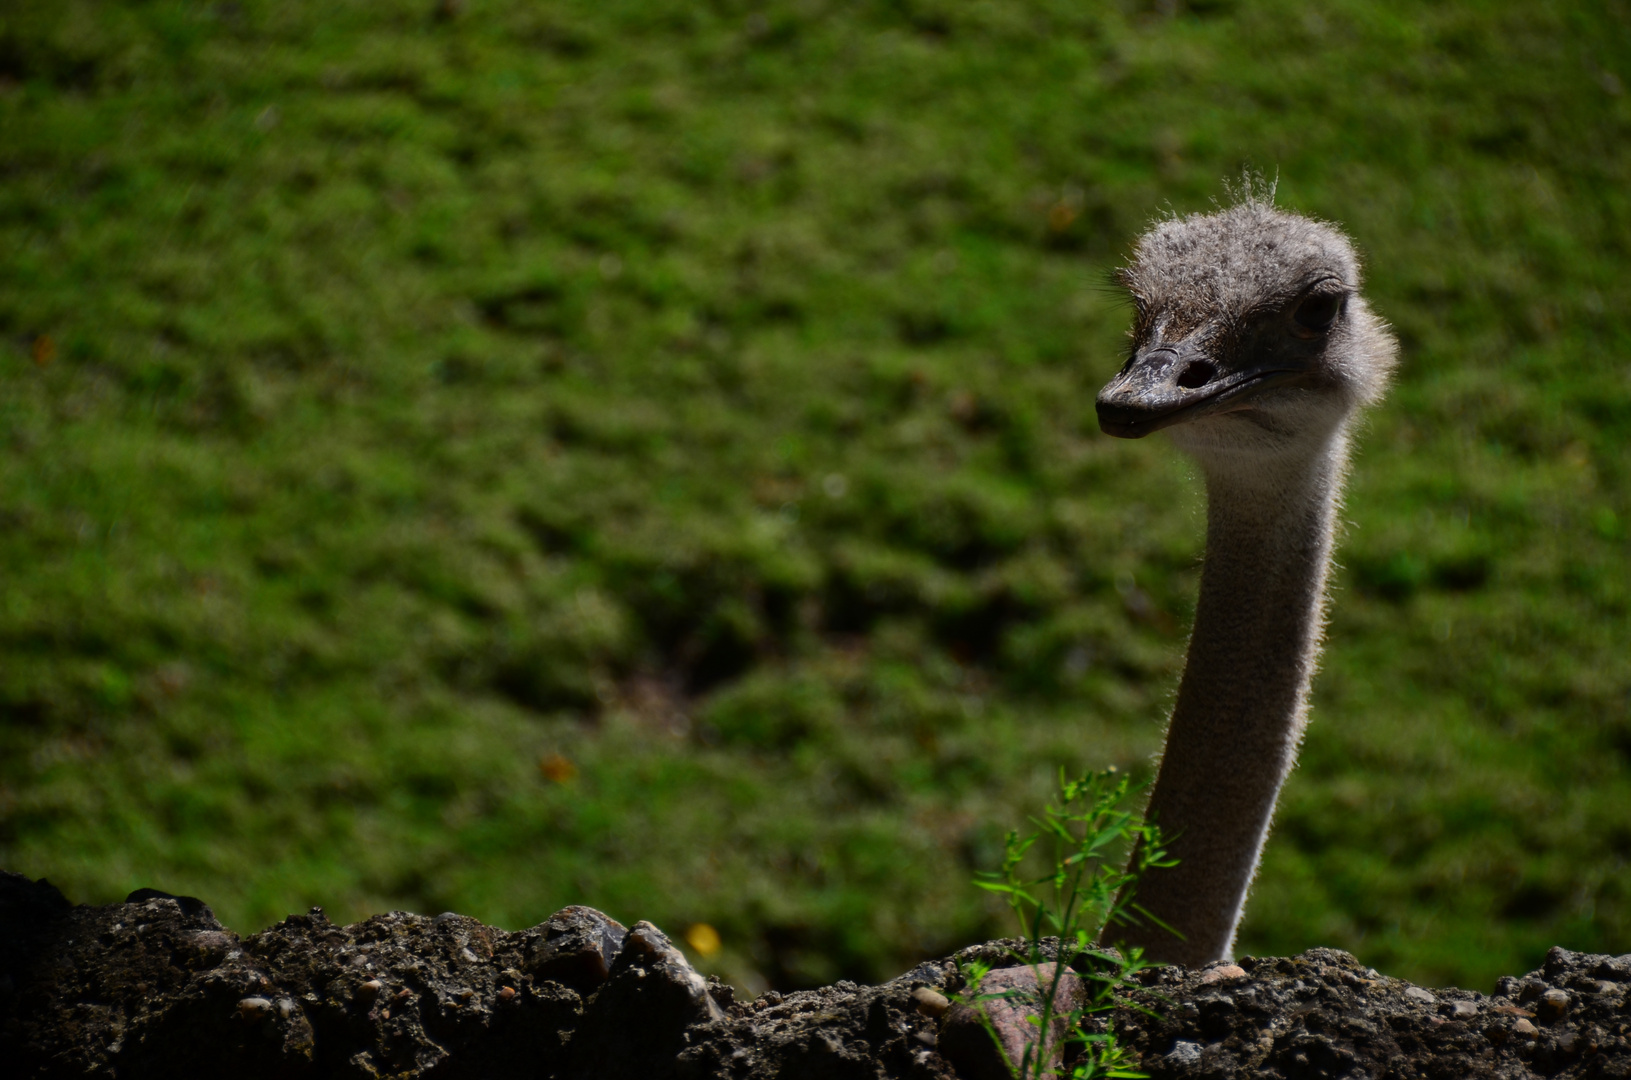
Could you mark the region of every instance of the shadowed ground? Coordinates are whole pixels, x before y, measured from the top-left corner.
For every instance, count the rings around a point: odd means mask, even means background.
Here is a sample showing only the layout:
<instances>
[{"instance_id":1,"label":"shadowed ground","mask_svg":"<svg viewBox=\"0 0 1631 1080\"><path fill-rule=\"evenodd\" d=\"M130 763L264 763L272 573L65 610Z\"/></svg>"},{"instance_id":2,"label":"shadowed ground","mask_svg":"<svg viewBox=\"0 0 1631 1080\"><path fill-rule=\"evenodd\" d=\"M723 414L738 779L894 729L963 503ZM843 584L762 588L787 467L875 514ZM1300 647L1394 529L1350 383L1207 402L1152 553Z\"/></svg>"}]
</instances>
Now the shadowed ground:
<instances>
[{"instance_id":1,"label":"shadowed ground","mask_svg":"<svg viewBox=\"0 0 1631 1080\"><path fill-rule=\"evenodd\" d=\"M99 908L71 907L52 886L7 873L0 880L1 1051L30 1076L171 1076L188 1072L253 1077L492 1076L639 1078L696 1077L961 1080L1005 1079L985 1031L944 1000L963 988L963 963L1012 964L1013 939L970 947L872 988L848 983L735 1003L730 987L704 981L649 922L626 929L590 908L568 908L528 931L511 934L450 912L431 918L395 912L340 928L315 909L239 941L197 899L158 897ZM1317 949L1289 958L1243 958L1238 965L1155 969L1110 1021L1145 1073L1159 1080L1199 1077L1623 1077L1631 1073L1626 1017L1631 960L1557 949L1530 976L1502 978L1495 997L1457 989L1430 991L1378 973L1338 950Z\"/></svg>"}]
</instances>

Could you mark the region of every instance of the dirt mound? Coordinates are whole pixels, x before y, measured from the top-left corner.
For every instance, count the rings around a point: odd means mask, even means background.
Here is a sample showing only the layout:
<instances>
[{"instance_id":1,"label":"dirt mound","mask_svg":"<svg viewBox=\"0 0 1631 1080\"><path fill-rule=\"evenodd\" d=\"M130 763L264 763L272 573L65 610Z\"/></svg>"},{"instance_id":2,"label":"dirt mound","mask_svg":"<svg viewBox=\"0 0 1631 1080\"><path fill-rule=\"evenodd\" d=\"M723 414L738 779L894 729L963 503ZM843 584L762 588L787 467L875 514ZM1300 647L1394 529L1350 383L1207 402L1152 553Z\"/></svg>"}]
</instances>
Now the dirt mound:
<instances>
[{"instance_id":1,"label":"dirt mound","mask_svg":"<svg viewBox=\"0 0 1631 1080\"><path fill-rule=\"evenodd\" d=\"M991 1067L987 1059L943 1056L956 1015L939 999L963 988L959 965L978 959L1004 966L1012 942L988 942L871 988L849 983L735 1003L730 987L699 976L658 928L643 922L627 928L589 907L566 908L535 928L511 933L450 912L433 917L394 912L339 928L316 909L243 939L222 927L202 901L141 889L124 905L73 906L51 885L0 871L0 1056L13 1076L411 1077L674 1078L930 1078L974 1080ZM1238 964L1150 971L1135 1000L1106 1020L1154 1078L1245 1077L1631 1077L1631 958L1576 954L1557 948L1538 972L1502 980L1495 998L1456 989L1431 991L1380 975L1345 953L1319 948L1291 958L1243 958Z\"/></svg>"}]
</instances>

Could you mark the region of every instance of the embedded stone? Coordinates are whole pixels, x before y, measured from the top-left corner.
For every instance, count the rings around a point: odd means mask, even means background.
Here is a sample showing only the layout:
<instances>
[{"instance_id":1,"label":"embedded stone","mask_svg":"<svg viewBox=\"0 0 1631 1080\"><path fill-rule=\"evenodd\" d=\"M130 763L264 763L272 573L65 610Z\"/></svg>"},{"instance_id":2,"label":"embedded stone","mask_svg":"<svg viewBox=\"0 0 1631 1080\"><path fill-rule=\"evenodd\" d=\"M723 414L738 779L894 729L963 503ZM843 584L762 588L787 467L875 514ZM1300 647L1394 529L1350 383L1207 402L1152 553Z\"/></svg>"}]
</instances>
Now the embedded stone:
<instances>
[{"instance_id":1,"label":"embedded stone","mask_svg":"<svg viewBox=\"0 0 1631 1080\"><path fill-rule=\"evenodd\" d=\"M1067 1014L1086 999L1081 979L1067 969L1062 971L1052 963L992 970L944 1015L938 1049L966 1080L1008 1080L1023 1061L1042 1061L1042 1076L1062 1066L1065 1041L1070 1029ZM1050 1022L1044 1034L1039 1027L1047 993L1054 993Z\"/></svg>"},{"instance_id":2,"label":"embedded stone","mask_svg":"<svg viewBox=\"0 0 1631 1080\"><path fill-rule=\"evenodd\" d=\"M1202 974L1199 981L1203 985L1243 978L1247 976L1245 969L1235 964L1224 964L1206 969Z\"/></svg>"},{"instance_id":3,"label":"embedded stone","mask_svg":"<svg viewBox=\"0 0 1631 1080\"><path fill-rule=\"evenodd\" d=\"M1567 992L1557 989L1550 989L1541 994L1536 1005L1536 1011L1539 1018L1548 1023L1554 1022L1562 1018L1568 1010L1571 1002L1570 996Z\"/></svg>"},{"instance_id":4,"label":"embedded stone","mask_svg":"<svg viewBox=\"0 0 1631 1080\"><path fill-rule=\"evenodd\" d=\"M590 907L573 905L556 912L544 923L525 932L523 970L537 978L558 982L585 993L593 990L608 978L613 961L623 946L627 930L621 923Z\"/></svg>"}]
</instances>

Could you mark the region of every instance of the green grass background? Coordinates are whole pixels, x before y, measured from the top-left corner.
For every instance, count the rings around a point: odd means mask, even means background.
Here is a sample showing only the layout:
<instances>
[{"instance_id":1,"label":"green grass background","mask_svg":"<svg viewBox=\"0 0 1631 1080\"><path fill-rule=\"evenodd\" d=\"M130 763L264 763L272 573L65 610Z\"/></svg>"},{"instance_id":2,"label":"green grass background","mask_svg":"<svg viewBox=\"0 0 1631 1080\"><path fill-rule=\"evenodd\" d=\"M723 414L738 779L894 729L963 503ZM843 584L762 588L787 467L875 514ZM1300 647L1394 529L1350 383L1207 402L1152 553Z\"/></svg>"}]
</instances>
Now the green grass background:
<instances>
[{"instance_id":1,"label":"green grass background","mask_svg":"<svg viewBox=\"0 0 1631 1080\"><path fill-rule=\"evenodd\" d=\"M877 978L1007 927L970 881L1067 767L1148 768L1179 671L1201 544L1197 485L1166 441L1115 442L1096 431L1092 395L1120 363L1128 314L1104 281L1152 215L1206 209L1246 167L1277 178L1281 205L1342 222L1368 254L1368 293L1404 343L1400 381L1362 433L1313 723L1249 905L1240 951L1267 954L1336 945L1397 976L1477 987L1536 966L1547 946L1631 952L1631 274L1631 6L1604 2L835 2L236 2L12 0L0 26L0 863L101 903L144 885L202 896L240 932L318 903L347 921L389 908L454 909L515 929L579 901L676 930L707 921L726 946L706 964L749 989Z\"/></svg>"}]
</instances>

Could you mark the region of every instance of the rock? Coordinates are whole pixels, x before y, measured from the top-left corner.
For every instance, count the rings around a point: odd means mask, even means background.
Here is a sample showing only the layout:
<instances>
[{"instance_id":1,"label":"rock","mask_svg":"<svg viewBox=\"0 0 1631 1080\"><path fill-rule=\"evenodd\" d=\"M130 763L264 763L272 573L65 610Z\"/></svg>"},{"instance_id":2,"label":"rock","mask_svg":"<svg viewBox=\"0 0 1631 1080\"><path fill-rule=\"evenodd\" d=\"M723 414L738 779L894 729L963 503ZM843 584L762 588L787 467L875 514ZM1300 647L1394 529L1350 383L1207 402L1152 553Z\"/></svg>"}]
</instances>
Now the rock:
<instances>
[{"instance_id":1,"label":"rock","mask_svg":"<svg viewBox=\"0 0 1631 1080\"><path fill-rule=\"evenodd\" d=\"M710 992L709 984L656 926L642 920L628 930L605 983L590 1002L574 1037L573 1074L584 1076L655 1076L670 1068L690 1042L688 1029L724 1019L724 1013ZM638 1038L631 1038L629 1018L637 1018Z\"/></svg>"},{"instance_id":2,"label":"rock","mask_svg":"<svg viewBox=\"0 0 1631 1080\"><path fill-rule=\"evenodd\" d=\"M1221 981L1233 980L1246 977L1247 973L1242 967L1234 964L1224 964L1206 968L1201 976L1200 981L1203 985Z\"/></svg>"},{"instance_id":3,"label":"rock","mask_svg":"<svg viewBox=\"0 0 1631 1080\"><path fill-rule=\"evenodd\" d=\"M272 1002L262 997L254 996L241 999L238 1003L239 1016L248 1022L255 1023L271 1018L274 1010Z\"/></svg>"},{"instance_id":4,"label":"rock","mask_svg":"<svg viewBox=\"0 0 1631 1080\"><path fill-rule=\"evenodd\" d=\"M1477 1016L1479 1011L1477 1005L1470 1001L1460 1000L1452 1003L1450 1007L1450 1014L1453 1019L1463 1021L1471 1019Z\"/></svg>"},{"instance_id":5,"label":"rock","mask_svg":"<svg viewBox=\"0 0 1631 1080\"><path fill-rule=\"evenodd\" d=\"M627 931L623 925L594 909L582 906L570 906L556 913L540 926L524 932L522 971L538 979L558 982L584 993L591 992L608 978L613 961L622 947Z\"/></svg>"},{"instance_id":6,"label":"rock","mask_svg":"<svg viewBox=\"0 0 1631 1080\"><path fill-rule=\"evenodd\" d=\"M1436 1004L1438 999L1430 992L1419 987L1412 986L1405 989L1404 996L1409 999L1428 1005Z\"/></svg>"},{"instance_id":7,"label":"rock","mask_svg":"<svg viewBox=\"0 0 1631 1080\"><path fill-rule=\"evenodd\" d=\"M1069 1022L1064 1015L1083 1003L1085 992L1078 976L1051 963L992 970L947 1013L938 1039L941 1052L967 1080L1007 1080L1022 1061L1041 1057L1044 1073L1061 1066ZM1050 1021L1039 1047L1039 1021L1044 1011L1044 998L1051 989L1054 995Z\"/></svg>"},{"instance_id":8,"label":"rock","mask_svg":"<svg viewBox=\"0 0 1631 1080\"><path fill-rule=\"evenodd\" d=\"M1571 1001L1570 996L1567 992L1557 989L1550 989L1545 991L1540 995L1536 1007L1537 1016L1548 1024L1553 1023L1562 1018L1568 1010Z\"/></svg>"},{"instance_id":9,"label":"rock","mask_svg":"<svg viewBox=\"0 0 1631 1080\"><path fill-rule=\"evenodd\" d=\"M1189 1066L1199 1064L1203 1054L1203 1048L1199 1043L1180 1040L1175 1042L1171 1051L1165 1057L1174 1064L1181 1066Z\"/></svg>"},{"instance_id":10,"label":"rock","mask_svg":"<svg viewBox=\"0 0 1631 1080\"><path fill-rule=\"evenodd\" d=\"M1511 1030L1518 1035L1527 1038L1535 1038L1538 1034L1538 1030L1535 1025L1526 1019L1520 1018L1513 1022Z\"/></svg>"},{"instance_id":11,"label":"rock","mask_svg":"<svg viewBox=\"0 0 1631 1080\"><path fill-rule=\"evenodd\" d=\"M921 1013L932 1018L938 1018L950 1009L951 1002L945 996L926 986L913 990L911 995Z\"/></svg>"}]
</instances>

